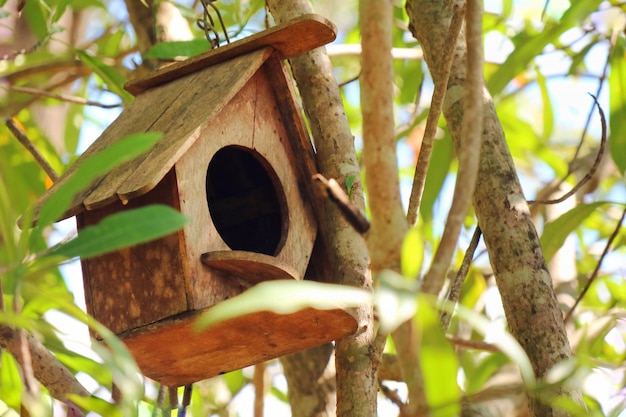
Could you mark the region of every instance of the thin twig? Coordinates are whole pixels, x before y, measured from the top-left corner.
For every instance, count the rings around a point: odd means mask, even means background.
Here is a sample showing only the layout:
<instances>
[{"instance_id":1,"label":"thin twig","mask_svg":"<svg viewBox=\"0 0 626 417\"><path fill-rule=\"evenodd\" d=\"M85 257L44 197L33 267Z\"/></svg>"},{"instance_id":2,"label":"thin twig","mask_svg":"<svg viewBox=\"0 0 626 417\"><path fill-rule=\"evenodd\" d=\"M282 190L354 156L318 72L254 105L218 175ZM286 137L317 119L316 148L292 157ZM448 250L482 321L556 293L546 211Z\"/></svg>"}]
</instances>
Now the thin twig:
<instances>
[{"instance_id":1,"label":"thin twig","mask_svg":"<svg viewBox=\"0 0 626 417\"><path fill-rule=\"evenodd\" d=\"M447 339L455 345L464 348L492 352L500 352L500 349L496 346L492 344L484 342L479 341L475 341L464 339L459 338L451 336L447 336Z\"/></svg>"},{"instance_id":2,"label":"thin twig","mask_svg":"<svg viewBox=\"0 0 626 417\"><path fill-rule=\"evenodd\" d=\"M574 304L565 317L564 320L566 322L570 320L572 316L574 311L581 301L597 277L602 263L609 251L613 241L617 236L622 226L622 224L626 216L626 207L624 209L616 227L609 238L599 259L595 267L593 272L582 291L577 298Z\"/></svg>"},{"instance_id":3,"label":"thin twig","mask_svg":"<svg viewBox=\"0 0 626 417\"><path fill-rule=\"evenodd\" d=\"M397 390L393 390L388 387L379 380L379 386L380 390L385 397L394 404L401 410L405 408L405 404L400 397ZM402 413L399 414L402 415Z\"/></svg>"},{"instance_id":4,"label":"thin twig","mask_svg":"<svg viewBox=\"0 0 626 417\"><path fill-rule=\"evenodd\" d=\"M441 240L433 258L430 268L424 277L422 291L427 294L437 295L442 288L446 272L450 264L466 214L470 206L472 195L474 191L478 172L483 132L484 96L483 61L482 48L482 1L476 0L468 0L466 8L467 77L464 86L465 94L463 102L463 115L459 156L459 166L452 203Z\"/></svg>"},{"instance_id":5,"label":"thin twig","mask_svg":"<svg viewBox=\"0 0 626 417\"><path fill-rule=\"evenodd\" d=\"M611 38L607 55L604 65L603 69L602 74L599 79L599 83L595 93L594 98L599 97L607 77L610 61L611 56L614 49L615 43L617 39L616 36L616 31ZM595 101L588 113L584 128L581 135L573 160L568 170L568 175L571 174L573 162L577 159L586 135L593 115L593 111L596 104L597 104L597 100L593 100Z\"/></svg>"},{"instance_id":6,"label":"thin twig","mask_svg":"<svg viewBox=\"0 0 626 417\"><path fill-rule=\"evenodd\" d=\"M176 386L172 386L168 387L168 397L169 409L172 410L178 407L179 403L178 394L178 387Z\"/></svg>"},{"instance_id":7,"label":"thin twig","mask_svg":"<svg viewBox=\"0 0 626 417\"><path fill-rule=\"evenodd\" d=\"M437 127L447 89L448 80L453 59L458 36L463 20L463 9L459 6L452 17L448 34L445 44L446 48L442 51L441 70L437 75L437 79L433 79L434 83L434 88L419 155L418 161L416 167L407 213L407 218L410 225L414 225L417 220L417 213L420 206L423 193L424 186L432 152L434 138L437 131Z\"/></svg>"},{"instance_id":8,"label":"thin twig","mask_svg":"<svg viewBox=\"0 0 626 417\"><path fill-rule=\"evenodd\" d=\"M254 369L253 380L253 384L255 392L254 405L254 417L263 417L264 413L264 400L266 389L265 381L265 377L266 363L262 363L255 365Z\"/></svg>"},{"instance_id":9,"label":"thin twig","mask_svg":"<svg viewBox=\"0 0 626 417\"><path fill-rule=\"evenodd\" d=\"M28 48L24 48L4 55L0 57L0 61L9 61L15 60L18 56L31 54L44 45L51 37L52 33L47 33L43 38L39 40Z\"/></svg>"},{"instance_id":10,"label":"thin twig","mask_svg":"<svg viewBox=\"0 0 626 417\"><path fill-rule=\"evenodd\" d=\"M312 179L322 186L331 203L332 202L337 206L345 219L356 231L362 234L366 233L370 229L370 224L365 214L351 203L348 196L336 180L332 178L329 180L319 173L313 176Z\"/></svg>"},{"instance_id":11,"label":"thin twig","mask_svg":"<svg viewBox=\"0 0 626 417\"><path fill-rule=\"evenodd\" d=\"M186 417L187 411L188 406L190 405L192 393L193 391L193 384L189 384L184 386L183 397L182 402L178 409L178 417Z\"/></svg>"},{"instance_id":12,"label":"thin twig","mask_svg":"<svg viewBox=\"0 0 626 417\"><path fill-rule=\"evenodd\" d=\"M86 98L71 95L56 93L44 90L27 87L9 86L7 90L14 92L28 94L37 97L41 97L52 98L57 100L90 106L94 106L109 109L121 107L123 103L115 104L106 104L85 99Z\"/></svg>"},{"instance_id":13,"label":"thin twig","mask_svg":"<svg viewBox=\"0 0 626 417\"><path fill-rule=\"evenodd\" d=\"M461 291L462 285L468 272L475 252L481 237L481 232L480 227L477 226L474 232L469 245L466 251L460 268L450 285L447 297L447 301L452 304L456 304L458 302ZM449 327L452 314L447 311L441 311L441 325L445 332Z\"/></svg>"},{"instance_id":14,"label":"thin twig","mask_svg":"<svg viewBox=\"0 0 626 417\"><path fill-rule=\"evenodd\" d=\"M18 360L20 367L25 390L30 394L34 396L37 396L40 390L38 382L34 375L31 352L29 346L27 338L28 334L24 329L20 328L17 331L17 340L19 355L15 358Z\"/></svg>"},{"instance_id":15,"label":"thin twig","mask_svg":"<svg viewBox=\"0 0 626 417\"><path fill-rule=\"evenodd\" d=\"M348 84L352 83L353 82L359 80L359 79L361 75L361 71L359 71L359 73L355 76L344 81L340 83L338 83L338 87L341 88L342 88Z\"/></svg>"},{"instance_id":16,"label":"thin twig","mask_svg":"<svg viewBox=\"0 0 626 417\"><path fill-rule=\"evenodd\" d=\"M165 400L167 392L167 388L164 384L160 384L159 387L155 404L156 405L154 408L152 413L152 417L156 417L159 410L162 410L165 406Z\"/></svg>"},{"instance_id":17,"label":"thin twig","mask_svg":"<svg viewBox=\"0 0 626 417\"><path fill-rule=\"evenodd\" d=\"M490 401L496 399L501 399L510 396L524 394L524 386L519 383L513 383L511 384L506 384L487 388L474 394L465 395L463 400L470 403L477 403Z\"/></svg>"},{"instance_id":18,"label":"thin twig","mask_svg":"<svg viewBox=\"0 0 626 417\"><path fill-rule=\"evenodd\" d=\"M56 182L58 178L58 175L35 146L18 124L12 119L6 119L6 125L8 128L18 140L34 158L40 166L52 181Z\"/></svg>"},{"instance_id":19,"label":"thin twig","mask_svg":"<svg viewBox=\"0 0 626 417\"><path fill-rule=\"evenodd\" d=\"M85 66L78 61L73 60L69 61L47 63L37 66L25 68L3 76L9 84L15 84L21 80L30 79L35 76L42 75L49 77L55 74L61 73L62 74L79 74L85 76L89 75L92 72Z\"/></svg>"},{"instance_id":20,"label":"thin twig","mask_svg":"<svg viewBox=\"0 0 626 417\"><path fill-rule=\"evenodd\" d=\"M10 109L10 117L16 117L22 110L31 106L38 98L34 97L30 97L29 99L22 102L18 103L18 105ZM65 78L47 87L48 90L54 90L62 87L72 83L82 77L79 75L71 74Z\"/></svg>"},{"instance_id":21,"label":"thin twig","mask_svg":"<svg viewBox=\"0 0 626 417\"><path fill-rule=\"evenodd\" d=\"M564 201L573 195L585 184L592 179L600 165L605 150L607 139L607 125L605 116L603 111L597 100L596 96L590 94L598 108L601 124L601 137L600 146L596 157L590 169L580 181L568 192L559 198L551 200L534 200L528 201L528 204L557 204Z\"/></svg>"}]
</instances>

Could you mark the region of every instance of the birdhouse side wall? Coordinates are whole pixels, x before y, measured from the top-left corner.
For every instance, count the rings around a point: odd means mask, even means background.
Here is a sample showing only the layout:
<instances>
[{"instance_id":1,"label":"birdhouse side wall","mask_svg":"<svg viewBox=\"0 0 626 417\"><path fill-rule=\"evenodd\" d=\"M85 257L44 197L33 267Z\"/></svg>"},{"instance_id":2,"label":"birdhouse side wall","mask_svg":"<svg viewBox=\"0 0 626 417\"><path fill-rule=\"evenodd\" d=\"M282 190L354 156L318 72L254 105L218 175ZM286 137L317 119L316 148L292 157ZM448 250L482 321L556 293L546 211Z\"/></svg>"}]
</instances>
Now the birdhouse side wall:
<instances>
[{"instance_id":1,"label":"birdhouse side wall","mask_svg":"<svg viewBox=\"0 0 626 417\"><path fill-rule=\"evenodd\" d=\"M181 212L192 220L185 227L185 237L190 270L188 278L188 291L192 296L192 309L200 309L214 304L222 298L229 284L222 288L214 287L225 278L231 281L230 286L246 280L246 276L232 277L223 276L218 280L211 278L215 271L200 262L200 257L207 252L230 250L215 226L207 201L207 168L218 151L228 147L247 150L263 163L275 183L283 214L283 224L276 253L271 254L281 263L294 269L300 278L304 276L311 255L317 227L311 208L302 193L301 178L297 169L286 131L282 123L273 91L264 72L259 70L245 85L216 117L209 121L188 120L189 123L200 125L196 133L200 136L175 165L180 195Z\"/></svg>"},{"instance_id":2,"label":"birdhouse side wall","mask_svg":"<svg viewBox=\"0 0 626 417\"><path fill-rule=\"evenodd\" d=\"M183 232L179 231L154 241L126 248L93 258L82 260L83 276L87 309L92 316L116 333L138 328L187 310L188 304L184 281L185 269L185 252ZM176 185L175 173L171 170L154 189L143 196L133 199L126 205L117 203L92 211L85 211L78 216L78 234L85 227L96 224L108 215L153 204L164 204L179 209Z\"/></svg>"}]
</instances>

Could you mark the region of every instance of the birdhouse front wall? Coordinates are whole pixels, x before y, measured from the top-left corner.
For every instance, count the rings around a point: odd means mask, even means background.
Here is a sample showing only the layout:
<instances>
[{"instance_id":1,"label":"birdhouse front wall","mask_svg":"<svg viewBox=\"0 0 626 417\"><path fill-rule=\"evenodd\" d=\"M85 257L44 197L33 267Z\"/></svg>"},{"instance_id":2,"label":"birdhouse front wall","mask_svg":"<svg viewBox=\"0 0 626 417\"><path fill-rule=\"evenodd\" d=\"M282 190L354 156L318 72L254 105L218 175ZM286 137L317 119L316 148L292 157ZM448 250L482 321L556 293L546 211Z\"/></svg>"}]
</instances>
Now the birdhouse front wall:
<instances>
[{"instance_id":1,"label":"birdhouse front wall","mask_svg":"<svg viewBox=\"0 0 626 417\"><path fill-rule=\"evenodd\" d=\"M186 311L188 307L184 279L186 265L183 232L181 231L153 241L126 248L96 257L81 260L83 273L86 303L89 313L115 333L139 327ZM99 223L104 218L117 212L159 203L178 208L178 197L176 183L173 171L165 177L156 188L145 195L132 200L126 206L120 203L112 204L97 210L85 211L77 216L79 233L85 227Z\"/></svg>"},{"instance_id":2,"label":"birdhouse front wall","mask_svg":"<svg viewBox=\"0 0 626 417\"><path fill-rule=\"evenodd\" d=\"M191 309L199 309L215 304L215 293L208 283L216 271L200 262L202 254L219 251L240 250L273 256L277 262L292 268L297 278L304 277L314 244L317 227L306 195L301 192L303 188L291 145L281 119L273 91L264 72L259 70L209 124L189 120L201 126L193 133L199 135L196 141L175 165L181 212L192 220L183 229L189 268L186 275ZM226 278L249 284L257 282L254 270ZM211 201L211 194L228 194L227 198Z\"/></svg>"}]
</instances>

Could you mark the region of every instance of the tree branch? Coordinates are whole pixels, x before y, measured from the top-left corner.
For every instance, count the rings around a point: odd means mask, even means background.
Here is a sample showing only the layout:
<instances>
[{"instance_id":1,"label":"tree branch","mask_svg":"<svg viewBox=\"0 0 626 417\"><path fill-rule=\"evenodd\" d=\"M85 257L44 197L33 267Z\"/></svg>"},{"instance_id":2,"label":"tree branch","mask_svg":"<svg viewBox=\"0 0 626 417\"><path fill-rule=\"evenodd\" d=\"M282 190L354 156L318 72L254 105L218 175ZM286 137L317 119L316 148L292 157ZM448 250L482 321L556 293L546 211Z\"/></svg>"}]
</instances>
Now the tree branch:
<instances>
[{"instance_id":1,"label":"tree branch","mask_svg":"<svg viewBox=\"0 0 626 417\"><path fill-rule=\"evenodd\" d=\"M577 298L574 304L569 311L565 317L564 321L566 322L570 320L574 311L589 289L591 285L595 280L599 272L602 263L604 259L608 253L613 242L617 236L621 228L623 223L626 216L626 208L625 208L615 228L610 236L596 265L590 277L585 286Z\"/></svg>"},{"instance_id":2,"label":"tree branch","mask_svg":"<svg viewBox=\"0 0 626 417\"><path fill-rule=\"evenodd\" d=\"M453 15L450 24L442 53L442 61L441 72L437 73L433 75L434 84L434 89L430 105L425 128L413 181L407 213L408 222L411 226L416 223L423 193L424 187L433 147L433 143L442 109L444 99L447 89L448 81L458 36L463 22L463 11L460 7Z\"/></svg>"},{"instance_id":3,"label":"tree branch","mask_svg":"<svg viewBox=\"0 0 626 417\"><path fill-rule=\"evenodd\" d=\"M364 210L364 198L360 178L360 172L353 139L330 61L322 47L290 60L292 71L300 92L303 105L315 143L317 165L321 174L328 178L335 178L339 184L347 184L347 178L353 179L348 194L358 210ZM375 339L373 306L363 306L351 311L359 323L357 333L336 342L337 394L338 416L376 416L377 379L376 374L382 349L381 344L374 344ZM345 220L337 208L328 201L318 213L318 224L325 243L330 270L335 272L334 282L372 290L372 280L368 268L369 261L367 249L364 240ZM281 23L311 12L308 0L296 0L288 2L277 0L268 0L267 4L276 22Z\"/></svg>"},{"instance_id":4,"label":"tree branch","mask_svg":"<svg viewBox=\"0 0 626 417\"><path fill-rule=\"evenodd\" d=\"M528 354L536 376L541 377L549 369L572 354L565 330L563 319L541 249L538 236L530 215L493 103L487 95L481 98L485 104L483 139L478 177L473 197L473 202L501 295L510 331ZM426 0L408 0L407 7L411 30L421 44L430 73L437 73L442 65L439 54L452 13L442 2L433 2ZM443 111L458 153L465 151L462 140L463 94L466 76L465 59L466 52L459 41L452 67ZM532 397L529 402L533 415L563 415L561 411L543 403ZM579 393L568 386L551 390L550 395L568 395L576 401L582 401Z\"/></svg>"},{"instance_id":5,"label":"tree branch","mask_svg":"<svg viewBox=\"0 0 626 417\"><path fill-rule=\"evenodd\" d=\"M9 119L5 121L7 127L24 147L34 158L39 165L53 182L56 182L58 175L28 137L19 125L12 119Z\"/></svg>"},{"instance_id":6,"label":"tree branch","mask_svg":"<svg viewBox=\"0 0 626 417\"><path fill-rule=\"evenodd\" d=\"M423 280L422 291L428 294L438 295L441 290L448 269L457 244L459 234L469 208L478 172L482 135L484 82L483 77L482 36L482 3L477 0L468 0L466 7L466 48L467 52L466 65L467 77L464 83L463 113L458 152L459 165L452 204L447 219L442 237L430 267ZM457 7L462 7L456 3Z\"/></svg>"},{"instance_id":7,"label":"tree branch","mask_svg":"<svg viewBox=\"0 0 626 417\"><path fill-rule=\"evenodd\" d=\"M26 332L25 341L31 356L33 372L36 379L44 385L49 391L51 396L59 400L63 401L67 399L67 394L76 394L82 396L89 396L90 394L76 379L72 373L44 346L31 334ZM17 358L20 356L20 346L18 330L12 328L7 326L0 326L0 346L8 351L13 356Z\"/></svg>"},{"instance_id":8,"label":"tree branch","mask_svg":"<svg viewBox=\"0 0 626 417\"><path fill-rule=\"evenodd\" d=\"M7 88L12 92L28 94L37 97L45 97L67 102L99 107L107 109L122 107L122 103L118 104L108 104L97 102L80 97L61 93L54 93L50 91L28 87L10 86Z\"/></svg>"}]
</instances>

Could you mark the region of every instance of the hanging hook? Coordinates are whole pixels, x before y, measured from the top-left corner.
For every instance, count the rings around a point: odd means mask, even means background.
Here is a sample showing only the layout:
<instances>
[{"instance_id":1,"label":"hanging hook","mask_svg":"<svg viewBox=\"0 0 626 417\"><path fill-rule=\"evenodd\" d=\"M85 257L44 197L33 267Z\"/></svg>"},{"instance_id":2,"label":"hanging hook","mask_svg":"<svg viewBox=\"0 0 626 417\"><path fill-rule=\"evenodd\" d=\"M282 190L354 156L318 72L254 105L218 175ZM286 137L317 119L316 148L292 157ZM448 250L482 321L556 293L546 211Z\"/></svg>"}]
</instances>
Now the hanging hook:
<instances>
[{"instance_id":1,"label":"hanging hook","mask_svg":"<svg viewBox=\"0 0 626 417\"><path fill-rule=\"evenodd\" d=\"M203 8L203 14L202 18L197 20L196 22L199 28L203 30L207 39L211 45L212 49L219 47L221 42L219 33L212 16L211 17L210 8L214 11L217 16L225 38L226 42L230 44L230 39L220 12L214 3L217 0L201 0Z\"/></svg>"}]
</instances>

